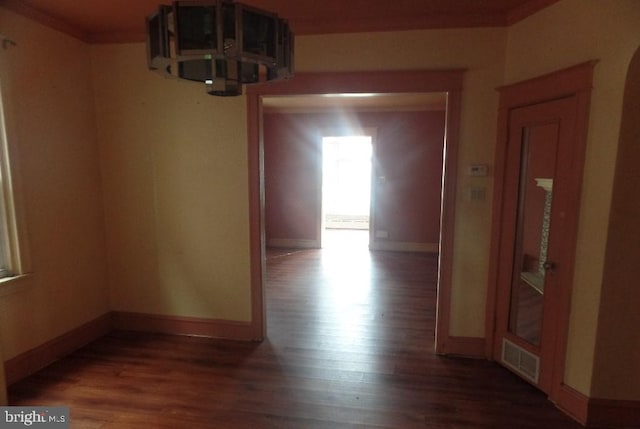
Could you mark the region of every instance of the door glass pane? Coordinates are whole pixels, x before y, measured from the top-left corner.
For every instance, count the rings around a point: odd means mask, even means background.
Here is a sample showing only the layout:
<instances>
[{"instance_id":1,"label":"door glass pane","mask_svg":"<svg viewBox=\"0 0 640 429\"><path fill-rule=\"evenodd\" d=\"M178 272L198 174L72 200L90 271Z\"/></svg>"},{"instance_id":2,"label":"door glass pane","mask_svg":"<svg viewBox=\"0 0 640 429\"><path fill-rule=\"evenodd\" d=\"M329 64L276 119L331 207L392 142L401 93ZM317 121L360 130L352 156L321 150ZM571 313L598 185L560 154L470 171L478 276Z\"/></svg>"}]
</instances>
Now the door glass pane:
<instances>
[{"instance_id":1,"label":"door glass pane","mask_svg":"<svg viewBox=\"0 0 640 429\"><path fill-rule=\"evenodd\" d=\"M511 288L511 301L509 323L510 332L539 347L541 339L545 285L545 272L549 267L547 259L548 242L553 189L553 173L555 169L555 154L558 127L555 123L523 127L521 143L520 174L518 197L514 266Z\"/></svg>"}]
</instances>

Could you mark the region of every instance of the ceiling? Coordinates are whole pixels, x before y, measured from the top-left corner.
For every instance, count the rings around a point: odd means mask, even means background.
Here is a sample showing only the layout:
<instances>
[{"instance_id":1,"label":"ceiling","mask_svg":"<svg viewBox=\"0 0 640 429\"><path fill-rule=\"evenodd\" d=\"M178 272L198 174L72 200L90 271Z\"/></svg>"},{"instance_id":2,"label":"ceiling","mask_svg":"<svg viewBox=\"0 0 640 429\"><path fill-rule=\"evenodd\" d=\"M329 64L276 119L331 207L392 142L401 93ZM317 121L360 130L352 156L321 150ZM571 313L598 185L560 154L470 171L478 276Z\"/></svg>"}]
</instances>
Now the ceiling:
<instances>
[{"instance_id":1,"label":"ceiling","mask_svg":"<svg viewBox=\"0 0 640 429\"><path fill-rule=\"evenodd\" d=\"M277 13L281 17L289 20L290 26L297 35L425 29L508 26L560 0L237 0L242 3ZM145 17L157 10L159 4L171 4L172 0L0 0L0 5L63 32L89 43L145 42ZM373 94L369 96L347 97L343 95L320 95L277 97L266 97L263 104L266 112L312 112L340 109L364 111L379 110L443 110L446 105L446 94Z\"/></svg>"},{"instance_id":2,"label":"ceiling","mask_svg":"<svg viewBox=\"0 0 640 429\"><path fill-rule=\"evenodd\" d=\"M435 28L507 26L559 0L240 0L245 4L275 12L283 18L288 19L293 30L297 35L352 32L405 30ZM1 5L64 32L90 43L136 42L144 41L145 17L156 10L159 4L170 4L171 0L0 0Z\"/></svg>"}]
</instances>

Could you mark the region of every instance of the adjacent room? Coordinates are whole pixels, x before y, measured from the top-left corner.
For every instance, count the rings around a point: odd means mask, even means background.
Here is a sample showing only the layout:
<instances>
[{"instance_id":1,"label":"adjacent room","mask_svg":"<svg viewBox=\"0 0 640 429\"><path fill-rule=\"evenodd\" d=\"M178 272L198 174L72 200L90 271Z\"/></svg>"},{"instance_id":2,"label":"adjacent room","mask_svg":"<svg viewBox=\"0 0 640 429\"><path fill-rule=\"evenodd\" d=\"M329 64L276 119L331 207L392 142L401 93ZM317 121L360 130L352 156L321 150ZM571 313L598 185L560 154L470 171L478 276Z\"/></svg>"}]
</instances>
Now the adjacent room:
<instances>
[{"instance_id":1,"label":"adjacent room","mask_svg":"<svg viewBox=\"0 0 640 429\"><path fill-rule=\"evenodd\" d=\"M347 235L363 237L370 249L437 253L439 244L444 141L445 137L446 93L381 93L353 94L338 94L263 97L265 188L265 231L267 247L323 247L326 236ZM337 230L367 231L369 234L337 234ZM354 136L361 140L350 141Z\"/></svg>"}]
</instances>

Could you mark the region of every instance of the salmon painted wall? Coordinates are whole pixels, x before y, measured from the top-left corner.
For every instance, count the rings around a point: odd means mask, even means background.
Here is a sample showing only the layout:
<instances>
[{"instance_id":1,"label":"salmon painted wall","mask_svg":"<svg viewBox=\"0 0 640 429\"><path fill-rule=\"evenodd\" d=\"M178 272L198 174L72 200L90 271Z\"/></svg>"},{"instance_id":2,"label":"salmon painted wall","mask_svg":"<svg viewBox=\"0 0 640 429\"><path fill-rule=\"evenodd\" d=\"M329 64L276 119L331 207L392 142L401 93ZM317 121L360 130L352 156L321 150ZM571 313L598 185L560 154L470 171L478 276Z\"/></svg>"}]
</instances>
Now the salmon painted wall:
<instances>
[{"instance_id":1,"label":"salmon painted wall","mask_svg":"<svg viewBox=\"0 0 640 429\"><path fill-rule=\"evenodd\" d=\"M264 118L263 128L264 136L265 206L265 231L267 243L275 239L311 242L318 243L318 231L320 195L322 191L321 175L322 165L321 131L315 117L302 114L266 114Z\"/></svg>"},{"instance_id":2,"label":"salmon painted wall","mask_svg":"<svg viewBox=\"0 0 640 429\"><path fill-rule=\"evenodd\" d=\"M624 84L631 57L640 44L640 4L635 0L621 0L612 2L573 0L563 0L510 27L508 34L505 74L505 83L512 83L590 60L600 60L595 69L581 205L565 377L566 384L585 394L590 395L596 341L610 209L621 116Z\"/></svg>"},{"instance_id":3,"label":"salmon painted wall","mask_svg":"<svg viewBox=\"0 0 640 429\"><path fill-rule=\"evenodd\" d=\"M377 175L386 177L385 184L378 187L375 199L375 228L389 232L389 241L417 243L438 243L442 163L442 153L445 115L443 111L419 111L415 112L341 112L337 114L266 114L264 124L266 219L266 239L293 239L318 240L319 204L322 186L321 179L321 151L320 144L323 133L344 128L347 123L356 129L376 128L375 161Z\"/></svg>"},{"instance_id":4,"label":"salmon painted wall","mask_svg":"<svg viewBox=\"0 0 640 429\"><path fill-rule=\"evenodd\" d=\"M103 201L96 135L96 125L92 82L90 76L90 49L86 44L10 12L0 7L0 26L3 34L13 39L18 46L0 51L0 80L4 106L9 120L7 127L16 196L21 209L18 220L26 234L20 242L25 248L23 261L27 263L25 276L0 283L0 335L4 359L10 359L108 312L109 306L106 261Z\"/></svg>"},{"instance_id":5,"label":"salmon painted wall","mask_svg":"<svg viewBox=\"0 0 640 429\"><path fill-rule=\"evenodd\" d=\"M440 231L440 213L445 114L442 110L391 114L373 114L365 116L365 121L370 121L378 127L377 142L375 150L375 171L377 176L385 178L384 182L378 182L376 186L374 215L375 229L388 231L388 241L404 243L438 244Z\"/></svg>"},{"instance_id":6,"label":"salmon painted wall","mask_svg":"<svg viewBox=\"0 0 640 429\"><path fill-rule=\"evenodd\" d=\"M144 44L91 46L99 147L104 189L111 302L112 310L156 314L242 321L250 320L250 298L246 105L245 97L213 97L206 94L204 86L196 83L168 79L147 70Z\"/></svg>"}]
</instances>

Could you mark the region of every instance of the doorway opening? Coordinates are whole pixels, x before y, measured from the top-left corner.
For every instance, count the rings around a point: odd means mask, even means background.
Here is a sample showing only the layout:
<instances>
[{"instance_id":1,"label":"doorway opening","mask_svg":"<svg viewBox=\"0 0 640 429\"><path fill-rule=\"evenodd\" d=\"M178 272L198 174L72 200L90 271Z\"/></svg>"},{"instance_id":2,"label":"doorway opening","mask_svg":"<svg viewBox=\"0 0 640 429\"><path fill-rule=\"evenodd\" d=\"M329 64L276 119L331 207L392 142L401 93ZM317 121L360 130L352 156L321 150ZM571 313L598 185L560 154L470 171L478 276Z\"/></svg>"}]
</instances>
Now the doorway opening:
<instances>
[{"instance_id":1,"label":"doorway opening","mask_svg":"<svg viewBox=\"0 0 640 429\"><path fill-rule=\"evenodd\" d=\"M438 188L442 198L439 215L440 225L437 272L437 311L435 331L435 353L464 354L464 346L450 340L449 334L453 261L453 252L457 165L457 151L461 110L463 70L412 70L408 71L368 72L301 73L293 80L277 85L264 85L250 86L247 90L247 101L249 189L251 284L251 316L250 329L253 339L264 339L266 335L265 280L265 245L268 240L265 234L265 223L269 218L265 204L265 188L269 186L264 166L265 157L264 137L267 133L265 119L265 101L269 100L273 106L284 100L303 100L312 95L316 102L355 99L365 100L369 98L388 101L386 106L398 97L404 98L413 94L441 94L446 98L444 145L442 176ZM353 94L373 94L378 97L350 96ZM297 120L292 128L300 130L301 121ZM306 112L313 111L313 107L306 106ZM300 201L296 200L294 208L300 206ZM331 93L338 96L328 97ZM292 165L301 167L299 163Z\"/></svg>"},{"instance_id":2,"label":"doorway opening","mask_svg":"<svg viewBox=\"0 0 640 429\"><path fill-rule=\"evenodd\" d=\"M326 248L334 248L338 246L356 247L361 249L369 246L369 234L371 222L371 185L373 142L373 135L355 134L357 135L323 136L322 141L322 160L321 247Z\"/></svg>"}]
</instances>

